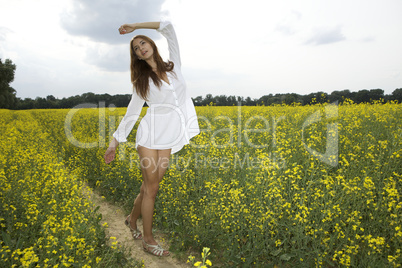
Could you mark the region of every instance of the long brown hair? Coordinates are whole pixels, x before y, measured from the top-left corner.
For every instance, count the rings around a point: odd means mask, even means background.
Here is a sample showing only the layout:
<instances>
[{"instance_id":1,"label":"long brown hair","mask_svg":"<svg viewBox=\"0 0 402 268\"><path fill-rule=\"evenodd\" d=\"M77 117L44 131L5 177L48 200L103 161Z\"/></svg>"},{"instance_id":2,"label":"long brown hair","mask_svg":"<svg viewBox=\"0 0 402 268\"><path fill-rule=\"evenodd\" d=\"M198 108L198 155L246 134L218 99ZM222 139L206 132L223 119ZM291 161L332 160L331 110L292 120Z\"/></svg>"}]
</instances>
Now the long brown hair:
<instances>
[{"instance_id":1,"label":"long brown hair","mask_svg":"<svg viewBox=\"0 0 402 268\"><path fill-rule=\"evenodd\" d=\"M158 51L157 47L152 39L146 36L142 35L137 35L131 40L130 45L130 49L131 61L130 65L131 73L131 80L136 91L139 96L146 100L148 96L149 90L149 78L151 78L156 86L161 87L162 83L161 79L159 78L157 74L161 75L166 72L170 72L173 71L174 63L170 61L164 62ZM133 47L133 43L136 38L141 38L150 44L153 50L153 58L157 65L157 73L153 72L150 65L144 60L140 60L136 54Z\"/></svg>"}]
</instances>

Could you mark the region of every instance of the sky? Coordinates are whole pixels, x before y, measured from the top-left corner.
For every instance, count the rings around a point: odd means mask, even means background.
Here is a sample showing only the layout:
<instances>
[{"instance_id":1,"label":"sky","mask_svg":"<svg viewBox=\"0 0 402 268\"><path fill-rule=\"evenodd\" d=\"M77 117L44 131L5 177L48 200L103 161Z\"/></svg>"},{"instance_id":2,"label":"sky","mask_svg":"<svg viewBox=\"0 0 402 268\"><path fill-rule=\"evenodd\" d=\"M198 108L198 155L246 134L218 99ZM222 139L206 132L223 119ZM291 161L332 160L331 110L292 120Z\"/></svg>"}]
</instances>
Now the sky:
<instances>
[{"instance_id":1,"label":"sky","mask_svg":"<svg viewBox=\"0 0 402 268\"><path fill-rule=\"evenodd\" d=\"M307 94L321 91L330 93L336 90L348 89L353 92L365 89L383 89L387 95L402 87L402 0L396 0L275 0L112 0L0 0L0 58L12 60L17 67L14 81L11 85L16 91L19 99L52 96L60 98L91 92L98 94L132 94L129 67L129 41L135 34L145 34L154 39L164 59L168 59L166 40L154 30L139 30L129 35L122 36L117 32L121 24L168 19L173 23L180 45L183 72L191 96L222 95L231 95L255 98L270 94L285 93Z\"/></svg>"}]
</instances>

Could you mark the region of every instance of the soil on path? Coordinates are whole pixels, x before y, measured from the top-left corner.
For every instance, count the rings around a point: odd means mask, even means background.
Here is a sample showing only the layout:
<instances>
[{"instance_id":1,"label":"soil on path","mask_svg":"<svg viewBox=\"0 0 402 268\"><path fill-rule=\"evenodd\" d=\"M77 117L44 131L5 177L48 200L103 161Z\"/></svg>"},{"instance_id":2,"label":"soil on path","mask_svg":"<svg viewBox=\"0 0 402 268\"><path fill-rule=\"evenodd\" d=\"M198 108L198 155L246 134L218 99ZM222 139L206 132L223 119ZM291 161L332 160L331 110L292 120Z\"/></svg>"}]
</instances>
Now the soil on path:
<instances>
[{"instance_id":1,"label":"soil on path","mask_svg":"<svg viewBox=\"0 0 402 268\"><path fill-rule=\"evenodd\" d=\"M146 268L169 268L174 267L187 268L190 266L182 262L175 258L172 251L168 257L159 257L151 255L143 250L141 240L134 240L132 237L128 227L124 223L126 216L121 208L115 206L107 202L89 188L89 187L85 187L87 192L95 206L100 206L99 211L102 215L102 219L101 224L107 223L108 227L106 231L108 236L112 237L116 237L116 241L126 249L127 249L127 254L137 260L143 260ZM169 246L161 234L154 231L154 237L163 248L168 249ZM140 219L137 223L139 230L143 231L142 220Z\"/></svg>"}]
</instances>

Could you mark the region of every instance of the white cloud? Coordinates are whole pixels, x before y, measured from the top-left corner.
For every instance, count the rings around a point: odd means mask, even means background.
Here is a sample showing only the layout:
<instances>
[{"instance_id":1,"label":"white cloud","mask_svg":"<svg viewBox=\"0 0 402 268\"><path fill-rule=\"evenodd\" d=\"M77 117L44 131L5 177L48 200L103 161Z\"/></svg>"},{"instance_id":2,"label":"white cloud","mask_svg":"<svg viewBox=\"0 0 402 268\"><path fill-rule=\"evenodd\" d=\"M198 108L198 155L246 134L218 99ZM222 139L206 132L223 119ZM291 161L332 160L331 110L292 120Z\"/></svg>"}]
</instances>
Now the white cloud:
<instances>
[{"instance_id":1,"label":"white cloud","mask_svg":"<svg viewBox=\"0 0 402 268\"><path fill-rule=\"evenodd\" d=\"M301 18L302 20L302 15L299 11L291 10L288 15L284 16L285 17L279 21L275 28L275 29L280 32L286 35L294 35L297 31L298 33L298 26L300 23Z\"/></svg>"},{"instance_id":2,"label":"white cloud","mask_svg":"<svg viewBox=\"0 0 402 268\"><path fill-rule=\"evenodd\" d=\"M366 88L383 88L388 95L396 88L402 87L402 78L400 74L400 63L402 59L402 18L399 13L402 8L401 0L388 0L380 3L373 0L337 1L287 0L283 1L263 0L202 0L183 1L179 0L153 1L126 0L106 1L72 0L20 0L16 1L0 0L0 58L10 58L17 66L15 82L11 85L17 90L17 95L21 98L51 95L59 97L81 94L86 92L120 94L131 92L128 45L132 35L122 36L117 33L118 26L124 23L158 19L168 14L175 26L182 54L183 70L192 96L211 94L216 95L237 95L257 97L271 93L294 92L304 94L320 91L330 92L347 88L356 91ZM163 57L167 60L166 41L153 30L142 30L142 34L150 35L156 42Z\"/></svg>"},{"instance_id":3,"label":"white cloud","mask_svg":"<svg viewBox=\"0 0 402 268\"><path fill-rule=\"evenodd\" d=\"M71 0L71 6L63 10L60 17L61 21L61 25L69 34L73 35L89 37L90 39L95 41L113 44L126 42L125 38L119 38L118 31L119 26L124 22L145 21L152 21L160 19L160 14L161 6L164 0L141 1L139 0L101 1L83 0Z\"/></svg>"},{"instance_id":4,"label":"white cloud","mask_svg":"<svg viewBox=\"0 0 402 268\"><path fill-rule=\"evenodd\" d=\"M6 40L7 33L8 34L13 32L13 31L5 27L0 27L0 41L5 42Z\"/></svg>"},{"instance_id":5,"label":"white cloud","mask_svg":"<svg viewBox=\"0 0 402 268\"><path fill-rule=\"evenodd\" d=\"M129 46L128 44L122 45L116 45L112 46L105 44L101 44L97 43L87 47L85 59L86 62L93 65L98 67L104 71L111 71L124 72L128 70L130 61Z\"/></svg>"},{"instance_id":6,"label":"white cloud","mask_svg":"<svg viewBox=\"0 0 402 268\"><path fill-rule=\"evenodd\" d=\"M346 38L342 32L342 27L340 26L335 26L337 27L329 28L322 28L314 29L313 33L309 40L305 43L308 44L319 45L323 45L327 44L334 43L346 40Z\"/></svg>"}]
</instances>

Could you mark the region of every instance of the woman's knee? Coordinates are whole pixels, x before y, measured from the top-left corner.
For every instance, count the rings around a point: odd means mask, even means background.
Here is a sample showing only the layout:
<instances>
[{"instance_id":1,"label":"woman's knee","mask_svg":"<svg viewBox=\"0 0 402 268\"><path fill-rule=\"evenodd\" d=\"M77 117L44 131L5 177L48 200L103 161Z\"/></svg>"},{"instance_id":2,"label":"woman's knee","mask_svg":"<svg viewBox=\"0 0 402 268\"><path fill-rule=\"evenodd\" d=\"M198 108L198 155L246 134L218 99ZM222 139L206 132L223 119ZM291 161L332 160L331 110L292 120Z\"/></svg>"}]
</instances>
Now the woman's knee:
<instances>
[{"instance_id":1,"label":"woman's knee","mask_svg":"<svg viewBox=\"0 0 402 268\"><path fill-rule=\"evenodd\" d=\"M145 195L152 198L156 198L157 192L158 194L159 187L159 183L153 183L151 184L146 184L148 185L144 186L143 191L144 195Z\"/></svg>"},{"instance_id":2,"label":"woman's knee","mask_svg":"<svg viewBox=\"0 0 402 268\"><path fill-rule=\"evenodd\" d=\"M140 195L143 196L144 194L145 188L143 183L140 188Z\"/></svg>"}]
</instances>

